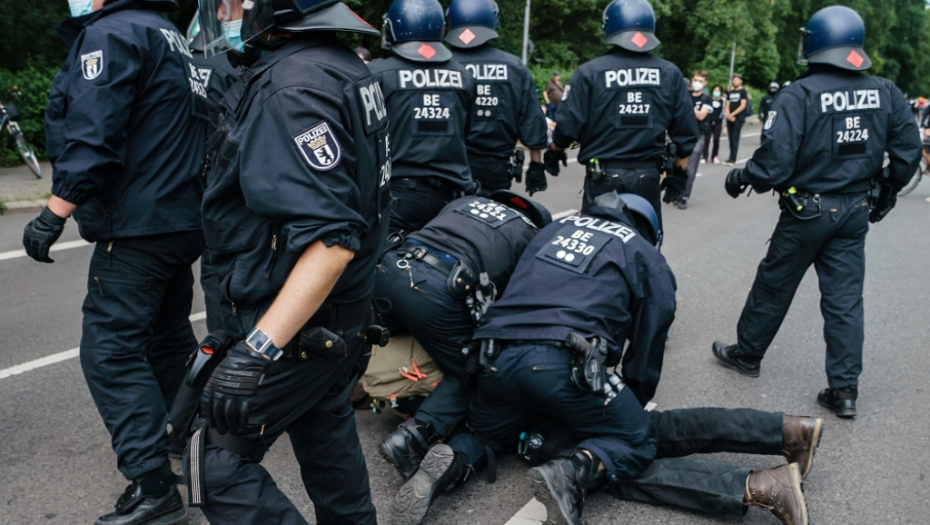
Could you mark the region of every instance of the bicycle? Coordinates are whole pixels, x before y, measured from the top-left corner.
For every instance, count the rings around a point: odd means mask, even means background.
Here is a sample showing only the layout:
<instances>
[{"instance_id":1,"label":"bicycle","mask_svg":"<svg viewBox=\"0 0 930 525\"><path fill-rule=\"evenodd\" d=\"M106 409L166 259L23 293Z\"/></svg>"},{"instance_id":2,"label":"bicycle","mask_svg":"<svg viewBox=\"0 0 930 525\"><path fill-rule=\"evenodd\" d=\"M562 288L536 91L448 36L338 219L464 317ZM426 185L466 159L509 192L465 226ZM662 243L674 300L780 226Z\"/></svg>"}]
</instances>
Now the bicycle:
<instances>
[{"instance_id":1,"label":"bicycle","mask_svg":"<svg viewBox=\"0 0 930 525\"><path fill-rule=\"evenodd\" d=\"M921 158L917 172L912 177L901 190L897 196L903 196L908 194L914 190L923 176L930 176L930 136L925 136L925 130L920 128L920 132L922 139L922 145Z\"/></svg>"},{"instance_id":2,"label":"bicycle","mask_svg":"<svg viewBox=\"0 0 930 525\"><path fill-rule=\"evenodd\" d=\"M0 130L5 128L13 138L17 149L22 159L34 174L36 178L42 178L41 167L34 152L25 137L17 122L21 119L21 115L16 106L11 103L4 104L0 101ZM17 90L14 86L13 90L14 96Z\"/></svg>"}]
</instances>

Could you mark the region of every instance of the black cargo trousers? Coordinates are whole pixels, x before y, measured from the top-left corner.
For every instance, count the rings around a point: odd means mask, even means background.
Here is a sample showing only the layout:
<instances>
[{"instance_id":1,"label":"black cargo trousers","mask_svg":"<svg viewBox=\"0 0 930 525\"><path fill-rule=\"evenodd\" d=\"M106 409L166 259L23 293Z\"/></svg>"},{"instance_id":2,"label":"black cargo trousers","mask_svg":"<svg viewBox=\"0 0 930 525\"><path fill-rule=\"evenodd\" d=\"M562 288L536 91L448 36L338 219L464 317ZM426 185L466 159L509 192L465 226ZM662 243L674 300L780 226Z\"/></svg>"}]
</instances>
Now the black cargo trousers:
<instances>
[{"instance_id":1,"label":"black cargo trousers","mask_svg":"<svg viewBox=\"0 0 930 525\"><path fill-rule=\"evenodd\" d=\"M371 321L371 297L344 307L332 306L329 313L317 313L308 325L323 326L335 333L344 333L345 352L303 352L295 341L287 345L284 356L272 364L252 402L249 419L251 426L234 438L219 436L207 427L195 432L184 452L184 471L188 480L192 506L201 506L205 516L212 524L246 524L265 523L304 525L308 522L260 464L264 454L284 432L288 433L306 491L314 505L316 524L350 524L377 525L376 514L371 501L368 473L357 434L354 411L348 401L348 395L370 355L370 346L363 336ZM253 326L262 312L239 307L237 316L242 326ZM201 489L206 501L197 501ZM315 323L324 316L325 322Z\"/></svg>"},{"instance_id":2,"label":"black cargo trousers","mask_svg":"<svg viewBox=\"0 0 930 525\"><path fill-rule=\"evenodd\" d=\"M170 444L167 434L168 411L184 376L187 357L197 344L189 318L192 305L194 279L191 267L203 250L203 236L200 230L97 242L90 261L86 296L84 301L80 360L85 379L93 399L110 435L119 470L128 480L136 480L167 463Z\"/></svg>"},{"instance_id":3,"label":"black cargo trousers","mask_svg":"<svg viewBox=\"0 0 930 525\"><path fill-rule=\"evenodd\" d=\"M857 387L861 371L864 334L863 291L865 267L865 240L869 227L869 209L867 193L824 195L819 197L820 217L801 220L787 211L782 212L771 239L767 254L760 264L737 326L738 345L741 349L761 360L781 326L798 287L809 267L814 264L818 277L821 296L820 309L825 322L823 332L826 345L826 372L830 388Z\"/></svg>"}]
</instances>

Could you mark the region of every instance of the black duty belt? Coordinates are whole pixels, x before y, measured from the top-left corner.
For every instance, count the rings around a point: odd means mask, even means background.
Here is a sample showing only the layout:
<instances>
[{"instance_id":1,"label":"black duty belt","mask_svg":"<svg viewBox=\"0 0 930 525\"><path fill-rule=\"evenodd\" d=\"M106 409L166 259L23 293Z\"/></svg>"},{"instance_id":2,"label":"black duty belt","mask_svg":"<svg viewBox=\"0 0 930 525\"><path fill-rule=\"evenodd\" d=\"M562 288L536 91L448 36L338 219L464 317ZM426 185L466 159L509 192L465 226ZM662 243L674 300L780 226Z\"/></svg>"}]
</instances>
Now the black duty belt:
<instances>
[{"instance_id":1,"label":"black duty belt","mask_svg":"<svg viewBox=\"0 0 930 525\"><path fill-rule=\"evenodd\" d=\"M562 349L567 348L566 340L558 340L541 339L537 340L507 340L499 341L499 344L504 348L527 345L540 345L553 347Z\"/></svg>"},{"instance_id":2,"label":"black duty belt","mask_svg":"<svg viewBox=\"0 0 930 525\"><path fill-rule=\"evenodd\" d=\"M338 304L328 302L323 304L309 321L301 328L301 333L316 327L324 327L348 342L354 336L363 332L368 326L372 310L372 299L369 295L354 303ZM299 333L283 349L282 358L305 360L310 357L307 353L299 351Z\"/></svg>"},{"instance_id":3,"label":"black duty belt","mask_svg":"<svg viewBox=\"0 0 930 525\"><path fill-rule=\"evenodd\" d=\"M435 249L418 242L411 240L406 240L396 251L408 258L420 261L435 269L440 271L445 274L451 273L454 265L443 260L441 256L453 258L451 255L443 253ZM434 252L441 255L440 257L429 252Z\"/></svg>"},{"instance_id":4,"label":"black duty belt","mask_svg":"<svg viewBox=\"0 0 930 525\"><path fill-rule=\"evenodd\" d=\"M453 192L461 191L461 188L448 180L435 177L428 177L425 176L421 177L408 177L396 178L395 181L408 181L417 184L422 183L436 188Z\"/></svg>"},{"instance_id":5,"label":"black duty belt","mask_svg":"<svg viewBox=\"0 0 930 525\"><path fill-rule=\"evenodd\" d=\"M608 169L612 170L617 169L658 169L662 161L659 157L655 159L637 160L600 160L599 162L602 169Z\"/></svg>"}]
</instances>

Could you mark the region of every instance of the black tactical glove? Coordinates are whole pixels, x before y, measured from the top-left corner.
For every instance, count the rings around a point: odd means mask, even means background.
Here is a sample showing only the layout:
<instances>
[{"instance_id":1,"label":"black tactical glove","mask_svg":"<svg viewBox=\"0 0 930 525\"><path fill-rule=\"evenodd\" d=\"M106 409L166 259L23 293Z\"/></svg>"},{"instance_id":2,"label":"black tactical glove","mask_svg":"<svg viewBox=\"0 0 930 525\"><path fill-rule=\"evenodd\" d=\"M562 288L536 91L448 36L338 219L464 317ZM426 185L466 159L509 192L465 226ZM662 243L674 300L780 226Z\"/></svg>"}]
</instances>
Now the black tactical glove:
<instances>
[{"instance_id":1,"label":"black tactical glove","mask_svg":"<svg viewBox=\"0 0 930 525\"><path fill-rule=\"evenodd\" d=\"M676 166L672 170L670 174L664 178L661 186L665 191L663 202L668 203L676 202L682 198L685 192L687 186L688 178L687 172Z\"/></svg>"},{"instance_id":2,"label":"black tactical glove","mask_svg":"<svg viewBox=\"0 0 930 525\"><path fill-rule=\"evenodd\" d=\"M541 163L531 161L525 175L526 181L526 190L530 197L535 193L545 191L547 188L547 182L545 174L545 165Z\"/></svg>"},{"instance_id":3,"label":"black tactical glove","mask_svg":"<svg viewBox=\"0 0 930 525\"><path fill-rule=\"evenodd\" d=\"M229 352L212 373L204 389L201 399L201 412L209 426L221 434L231 433L237 434L248 426L251 402L263 380L266 372L273 362L258 355L250 350L244 341L239 341Z\"/></svg>"},{"instance_id":4,"label":"black tactical glove","mask_svg":"<svg viewBox=\"0 0 930 525\"><path fill-rule=\"evenodd\" d=\"M54 214L47 206L42 211L39 216L26 225L24 230L23 243L26 252L30 257L39 262L50 263L55 262L48 256L50 248L62 234L66 220Z\"/></svg>"},{"instance_id":5,"label":"black tactical glove","mask_svg":"<svg viewBox=\"0 0 930 525\"><path fill-rule=\"evenodd\" d=\"M735 199L744 192L749 185L748 177L745 174L743 169L739 168L735 169L732 169L728 174L725 181L725 189L730 196Z\"/></svg>"},{"instance_id":6,"label":"black tactical glove","mask_svg":"<svg viewBox=\"0 0 930 525\"><path fill-rule=\"evenodd\" d=\"M563 167L567 167L567 155L564 150L554 151L556 150L548 149L544 153L544 163L545 171L549 173L553 176L558 176L560 172L559 162L561 161Z\"/></svg>"},{"instance_id":7,"label":"black tactical glove","mask_svg":"<svg viewBox=\"0 0 930 525\"><path fill-rule=\"evenodd\" d=\"M898 192L889 184L882 184L879 195L874 206L870 212L869 219L869 223L876 223L881 221L895 206Z\"/></svg>"}]
</instances>

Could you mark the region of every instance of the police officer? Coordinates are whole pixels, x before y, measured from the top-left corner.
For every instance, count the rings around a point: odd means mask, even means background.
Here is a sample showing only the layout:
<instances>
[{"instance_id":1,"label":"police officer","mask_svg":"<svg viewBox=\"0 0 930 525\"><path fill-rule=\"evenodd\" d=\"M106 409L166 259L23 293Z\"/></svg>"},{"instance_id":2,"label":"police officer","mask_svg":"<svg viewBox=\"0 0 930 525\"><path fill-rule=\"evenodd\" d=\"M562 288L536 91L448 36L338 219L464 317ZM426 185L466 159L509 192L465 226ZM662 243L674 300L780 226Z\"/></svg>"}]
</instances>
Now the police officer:
<instances>
[{"instance_id":1,"label":"police officer","mask_svg":"<svg viewBox=\"0 0 930 525\"><path fill-rule=\"evenodd\" d=\"M530 151L531 162L526 173L526 190L530 196L547 188L542 155L548 141L546 118L540 106L530 71L517 57L485 44L498 37L497 29L499 21L498 6L494 0L453 0L447 12L447 23L449 32L444 41L451 46L454 59L465 66L475 80L478 94L467 141L468 153L472 176L480 184L482 194L489 195L498 189L510 189L512 178L520 179L522 166L510 161L518 138Z\"/></svg>"},{"instance_id":2,"label":"police officer","mask_svg":"<svg viewBox=\"0 0 930 525\"><path fill-rule=\"evenodd\" d=\"M780 89L778 82L771 82L768 87L768 91L763 97L760 103L758 116L760 121L764 122L766 117L771 109L776 95L777 95Z\"/></svg>"},{"instance_id":3,"label":"police officer","mask_svg":"<svg viewBox=\"0 0 930 525\"><path fill-rule=\"evenodd\" d=\"M765 257L761 263L737 326L737 344L716 341L712 351L722 364L750 377L759 377L762 359L778 330L807 268L814 263L819 278L827 353L826 366L829 387L818 394L818 402L842 417L855 416L858 379L862 369L864 248L869 222L878 222L894 207L896 194L916 170L920 156L920 138L901 91L888 80L863 74L872 65L863 48L865 28L859 15L848 7L834 6L815 12L802 31L802 52L810 67L801 77L779 93L763 127L762 145L743 169L731 170L726 179L726 191L735 198L749 186L757 192L780 191L782 212ZM881 191L870 213L869 188L878 182ZM882 165L886 151L891 165L883 174Z\"/></svg>"},{"instance_id":4,"label":"police officer","mask_svg":"<svg viewBox=\"0 0 930 525\"><path fill-rule=\"evenodd\" d=\"M208 379L200 405L207 426L196 431L184 453L192 505L200 505L211 523L228 523L232 518L243 523L306 524L299 511L279 489L260 463L266 451L284 432L288 432L308 495L314 503L317 523L375 524L367 474L348 397L369 352L373 274L386 234L390 161L388 121L378 85L355 54L335 37L336 30L376 36L379 32L356 16L344 3L330 0L283 2L276 0L201 0L202 26L222 24L227 33L238 29L244 48L240 80L226 100L225 135L216 144L204 200L204 231L214 270L222 278L223 329L235 342Z\"/></svg>"},{"instance_id":5,"label":"police officer","mask_svg":"<svg viewBox=\"0 0 930 525\"><path fill-rule=\"evenodd\" d=\"M231 88L238 78L238 71L234 68L229 59L232 55L223 52L228 45L223 38L210 43L206 43L206 35L201 32L198 24L190 36L190 46L193 56L192 60L197 76L201 81L207 92L209 117L214 126L211 132L221 127L223 118L223 101L227 92ZM218 47L218 49L207 51L208 46ZM233 43L239 44L238 40Z\"/></svg>"},{"instance_id":6,"label":"police officer","mask_svg":"<svg viewBox=\"0 0 930 525\"><path fill-rule=\"evenodd\" d=\"M391 120L392 137L391 152L394 179L391 189L395 202L389 230L410 232L420 229L446 205L460 194L473 187L465 141L468 132L475 98L474 82L467 70L452 59L452 54L442 43L445 24L442 8L437 0L394 0L384 18L382 45L395 53L393 57L372 61L369 66L373 76L379 81Z\"/></svg>"},{"instance_id":7,"label":"police officer","mask_svg":"<svg viewBox=\"0 0 930 525\"><path fill-rule=\"evenodd\" d=\"M397 495L419 501L408 505L420 509L482 462L486 446L499 450L501 444L515 439L536 418L551 417L561 425L587 434L571 460L581 474L576 478L565 465L543 465L531 475L538 500L548 505L550 523L580 523L580 502L565 512L553 503L583 497L584 491L636 477L648 467L657 451L651 424L642 407L653 397L660 376L665 340L675 312L675 280L658 249L658 224L652 205L637 195L609 193L599 196L586 213L557 220L542 230L526 248L502 297L492 304L474 335L485 363L469 412L469 425L475 435L464 433L430 449L417 472ZM577 371L593 369L607 386L598 387ZM606 381L606 367L620 366L623 374Z\"/></svg>"},{"instance_id":8,"label":"police officer","mask_svg":"<svg viewBox=\"0 0 930 525\"><path fill-rule=\"evenodd\" d=\"M206 89L209 119L212 124L211 135L217 132L222 124L224 113L223 101L227 92L234 84L239 76L229 59L235 55L225 53L229 45L224 38L217 38L208 43L206 34L200 31L199 17L197 19L189 38L195 76L200 79ZM213 274L214 267L210 263L211 252L205 249L201 259L200 283L204 294L207 330L211 332L221 329L222 325L220 280L222 276ZM240 46L242 42L233 37L233 44ZM207 51L208 45L216 48Z\"/></svg>"},{"instance_id":9,"label":"police officer","mask_svg":"<svg viewBox=\"0 0 930 525\"><path fill-rule=\"evenodd\" d=\"M464 418L473 389L469 387L470 374L462 350L471 340L478 320L495 296L503 292L520 256L539 229L551 222L550 214L543 206L507 190L499 190L490 197L465 197L453 201L422 229L409 235L404 244L388 252L382 259L376 279L375 296L390 302L391 310L386 319L391 333L409 332L437 363L443 374L443 380L417 411L416 417L408 420L382 442L380 449L383 456L400 471L405 480L412 476L430 445L461 422Z\"/></svg>"},{"instance_id":10,"label":"police officer","mask_svg":"<svg viewBox=\"0 0 930 525\"><path fill-rule=\"evenodd\" d=\"M84 306L80 359L88 388L110 434L119 470L132 483L117 501L115 511L98 519L97 524L173 523L186 515L168 461L167 410L179 386L187 353L196 342L189 320L194 282L191 265L199 256L203 246L199 206L202 193L199 177L206 132L203 87L190 74L190 53L185 38L157 12L177 9L173 0L154 0L143 2L71 3L72 18L58 28L71 50L54 80L46 112L47 151L54 167L52 195L41 214L26 226L23 240L28 256L50 264L49 249L62 233L67 217L74 216L83 239L96 243L90 265Z\"/></svg>"},{"instance_id":11,"label":"police officer","mask_svg":"<svg viewBox=\"0 0 930 525\"><path fill-rule=\"evenodd\" d=\"M572 76L558 111L551 150L545 154L547 170L557 175L559 159L565 164L565 149L577 140L581 145L578 161L587 166L584 187L584 208L590 207L597 196L610 191L627 192L640 195L653 204L661 228L660 178L666 131L677 149L676 169L667 175L665 203L679 200L687 185L686 163L698 140L698 128L686 82L680 70L669 62L648 53L661 44L654 34L656 16L647 0L614 0L604 9L603 26L607 44L615 46L604 55L580 66Z\"/></svg>"}]
</instances>

